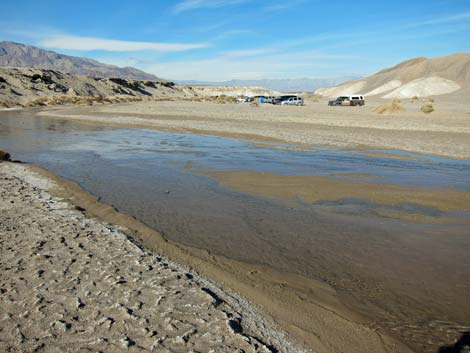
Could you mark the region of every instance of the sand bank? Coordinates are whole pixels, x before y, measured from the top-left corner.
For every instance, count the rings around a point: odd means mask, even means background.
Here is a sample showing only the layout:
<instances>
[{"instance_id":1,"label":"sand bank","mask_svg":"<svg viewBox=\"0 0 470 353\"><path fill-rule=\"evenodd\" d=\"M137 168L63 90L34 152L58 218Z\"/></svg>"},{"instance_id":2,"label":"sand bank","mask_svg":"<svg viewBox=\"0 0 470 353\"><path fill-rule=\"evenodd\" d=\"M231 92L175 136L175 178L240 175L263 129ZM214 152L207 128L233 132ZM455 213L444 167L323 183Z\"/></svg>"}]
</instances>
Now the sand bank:
<instances>
[{"instance_id":1,"label":"sand bank","mask_svg":"<svg viewBox=\"0 0 470 353\"><path fill-rule=\"evenodd\" d=\"M436 111L428 116L419 110L422 104L416 103L404 102L405 112L393 115L380 115L373 112L374 108L384 101L369 101L366 107L328 107L325 102L318 103L307 101L304 107L278 106L264 104L254 108L244 104L217 104L205 102L171 101L162 101L88 107L55 108L39 114L46 116L65 118L86 122L118 126L151 128L171 131L200 133L265 141L277 141L314 146L330 146L346 148L369 147L402 150L465 159L470 159L470 127L467 113L469 106L438 103L434 103Z\"/></svg>"},{"instance_id":2,"label":"sand bank","mask_svg":"<svg viewBox=\"0 0 470 353\"><path fill-rule=\"evenodd\" d=\"M262 172L244 171L202 171L200 172L220 181L223 186L244 192L253 194L287 200L295 200L299 198L309 203L313 203L325 200L362 199L385 205L397 205L403 203L410 203L434 208L441 211L470 211L470 192L447 189L433 189L409 187L389 184L373 183L358 181L348 181L316 176L280 175Z\"/></svg>"}]
</instances>

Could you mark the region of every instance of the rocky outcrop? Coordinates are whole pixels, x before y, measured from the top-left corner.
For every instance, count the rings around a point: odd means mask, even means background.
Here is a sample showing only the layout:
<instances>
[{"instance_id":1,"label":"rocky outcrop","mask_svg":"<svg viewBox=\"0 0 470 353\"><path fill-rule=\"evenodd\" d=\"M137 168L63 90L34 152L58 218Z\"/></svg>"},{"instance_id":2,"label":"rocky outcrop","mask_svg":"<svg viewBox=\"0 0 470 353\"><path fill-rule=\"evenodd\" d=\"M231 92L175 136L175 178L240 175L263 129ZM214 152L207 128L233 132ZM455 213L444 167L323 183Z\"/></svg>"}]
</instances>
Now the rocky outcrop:
<instances>
[{"instance_id":1,"label":"rocky outcrop","mask_svg":"<svg viewBox=\"0 0 470 353\"><path fill-rule=\"evenodd\" d=\"M0 106L6 107L21 106L31 106L70 103L79 103L134 100L168 98L178 98L191 97L194 93L188 88L178 88L172 82L161 81L138 80L118 78L101 78L69 74L54 70L23 68L0 68Z\"/></svg>"},{"instance_id":2,"label":"rocky outcrop","mask_svg":"<svg viewBox=\"0 0 470 353\"><path fill-rule=\"evenodd\" d=\"M4 151L0 150L0 161L10 161L11 156L10 155L10 154Z\"/></svg>"}]
</instances>

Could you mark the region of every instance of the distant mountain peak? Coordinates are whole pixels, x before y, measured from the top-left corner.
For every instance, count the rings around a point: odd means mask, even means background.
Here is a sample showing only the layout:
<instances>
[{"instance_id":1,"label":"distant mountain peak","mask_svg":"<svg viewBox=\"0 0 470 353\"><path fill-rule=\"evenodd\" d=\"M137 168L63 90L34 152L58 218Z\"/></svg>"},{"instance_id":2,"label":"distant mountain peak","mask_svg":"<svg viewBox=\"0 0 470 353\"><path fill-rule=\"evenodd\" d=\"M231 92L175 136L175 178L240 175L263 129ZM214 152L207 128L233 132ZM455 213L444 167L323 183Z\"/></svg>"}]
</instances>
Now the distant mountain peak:
<instances>
[{"instance_id":1,"label":"distant mountain peak","mask_svg":"<svg viewBox=\"0 0 470 353\"><path fill-rule=\"evenodd\" d=\"M164 81L154 75L145 72L131 67L120 67L103 63L89 58L71 56L20 43L9 41L0 41L0 66L9 67L37 68L44 69L55 70L77 75L83 75L108 78L112 77L141 80L147 80Z\"/></svg>"},{"instance_id":2,"label":"distant mountain peak","mask_svg":"<svg viewBox=\"0 0 470 353\"><path fill-rule=\"evenodd\" d=\"M266 89L281 92L312 92L318 88L326 86L333 86L349 80L355 79L359 76L344 76L346 77L326 78L319 79L311 78L302 78L280 79L254 79L248 80L236 79L228 81L198 81L182 80L177 82L181 84L193 85L216 86L250 87L262 87Z\"/></svg>"}]
</instances>

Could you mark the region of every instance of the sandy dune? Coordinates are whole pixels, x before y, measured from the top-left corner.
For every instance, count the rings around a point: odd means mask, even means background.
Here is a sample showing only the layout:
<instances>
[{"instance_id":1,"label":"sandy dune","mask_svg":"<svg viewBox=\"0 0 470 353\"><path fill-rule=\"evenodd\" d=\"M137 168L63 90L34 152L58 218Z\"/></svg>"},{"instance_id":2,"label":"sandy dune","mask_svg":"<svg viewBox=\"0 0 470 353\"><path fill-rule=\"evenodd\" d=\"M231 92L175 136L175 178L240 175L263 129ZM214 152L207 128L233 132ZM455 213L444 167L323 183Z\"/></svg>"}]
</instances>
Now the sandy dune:
<instances>
[{"instance_id":1,"label":"sandy dune","mask_svg":"<svg viewBox=\"0 0 470 353\"><path fill-rule=\"evenodd\" d=\"M397 88L391 92L385 95L383 98L402 98L423 97L434 96L452 93L460 89L462 87L454 81L443 78L437 77L429 77L427 78L422 78L414 80L404 85Z\"/></svg>"},{"instance_id":2,"label":"sandy dune","mask_svg":"<svg viewBox=\"0 0 470 353\"><path fill-rule=\"evenodd\" d=\"M237 298L222 292L206 280L159 256L145 251L134 245L118 227L87 218L80 210L50 194L49 190L59 187L45 177L35 173L25 166L8 163L0 163L0 352L117 352L121 351L138 352L271 352L273 348L263 344L260 339L269 341L272 333L263 320L255 318L250 321L258 323L259 339L247 333L242 326L247 307L237 302ZM297 352L287 344L276 347L280 352Z\"/></svg>"}]
</instances>

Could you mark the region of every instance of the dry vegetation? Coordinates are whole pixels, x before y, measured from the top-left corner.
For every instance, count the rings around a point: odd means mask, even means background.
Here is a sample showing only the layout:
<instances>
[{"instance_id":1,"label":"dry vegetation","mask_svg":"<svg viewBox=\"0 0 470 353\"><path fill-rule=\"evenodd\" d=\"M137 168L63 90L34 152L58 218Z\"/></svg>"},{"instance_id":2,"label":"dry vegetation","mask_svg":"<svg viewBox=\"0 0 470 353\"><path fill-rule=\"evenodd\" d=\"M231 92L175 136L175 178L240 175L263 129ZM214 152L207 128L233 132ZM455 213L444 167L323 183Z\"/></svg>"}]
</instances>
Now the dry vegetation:
<instances>
[{"instance_id":1,"label":"dry vegetation","mask_svg":"<svg viewBox=\"0 0 470 353\"><path fill-rule=\"evenodd\" d=\"M17 106L19 105L13 102L4 101L0 101L0 107L5 108L12 108Z\"/></svg>"},{"instance_id":2,"label":"dry vegetation","mask_svg":"<svg viewBox=\"0 0 470 353\"><path fill-rule=\"evenodd\" d=\"M398 114L405 111L405 110L401 105L401 101L398 99L393 99L391 103L386 103L379 106L374 109L373 111L378 114Z\"/></svg>"},{"instance_id":3,"label":"dry vegetation","mask_svg":"<svg viewBox=\"0 0 470 353\"><path fill-rule=\"evenodd\" d=\"M431 113L435 110L432 104L428 103L429 104L424 104L421 108L421 110L422 112L427 114Z\"/></svg>"},{"instance_id":4,"label":"dry vegetation","mask_svg":"<svg viewBox=\"0 0 470 353\"><path fill-rule=\"evenodd\" d=\"M212 102L218 104L236 103L237 101L236 97L224 95L214 96L203 96L199 95L190 99L190 101L199 102Z\"/></svg>"},{"instance_id":5,"label":"dry vegetation","mask_svg":"<svg viewBox=\"0 0 470 353\"><path fill-rule=\"evenodd\" d=\"M91 97L69 96L54 96L50 97L42 97L32 100L23 106L30 107L43 106L60 105L71 104L82 105L105 104L118 103L133 102L137 102L142 101L142 97Z\"/></svg>"}]
</instances>

